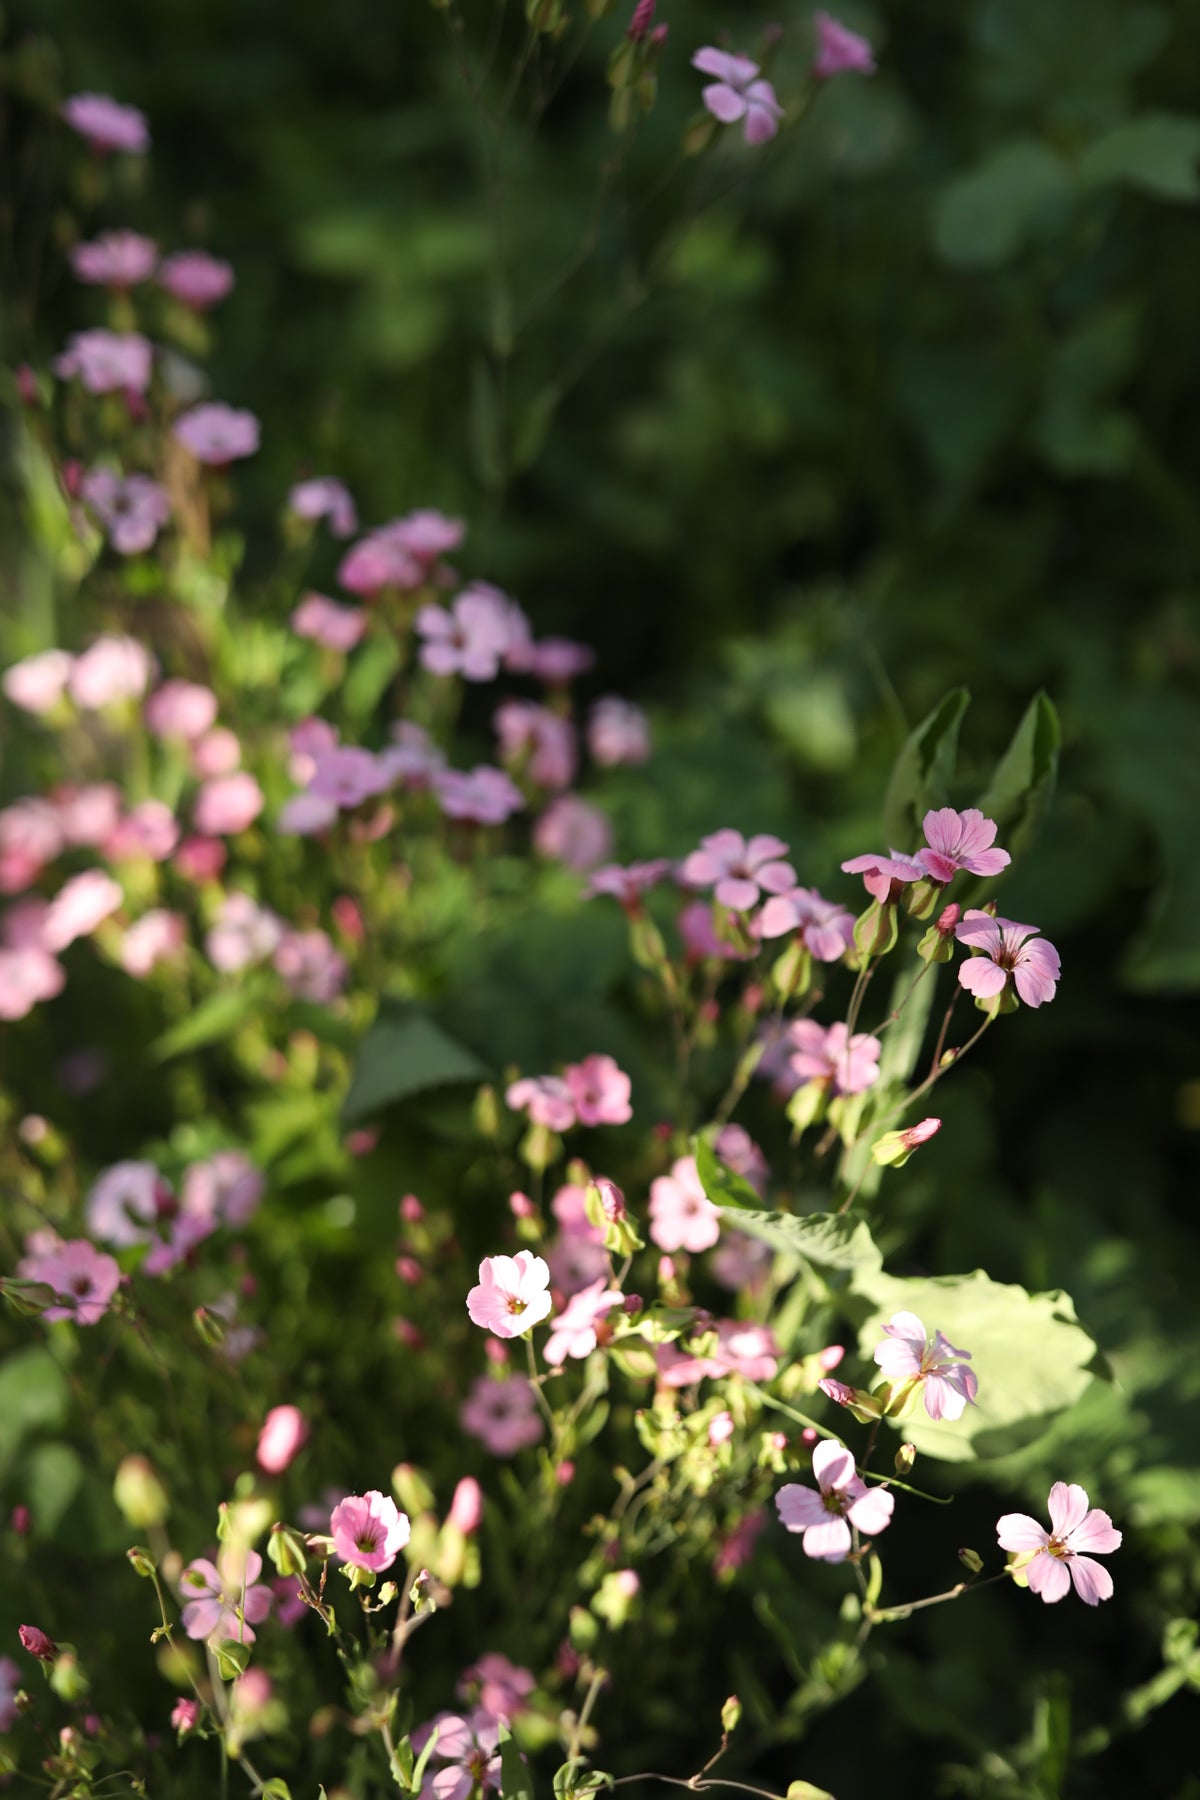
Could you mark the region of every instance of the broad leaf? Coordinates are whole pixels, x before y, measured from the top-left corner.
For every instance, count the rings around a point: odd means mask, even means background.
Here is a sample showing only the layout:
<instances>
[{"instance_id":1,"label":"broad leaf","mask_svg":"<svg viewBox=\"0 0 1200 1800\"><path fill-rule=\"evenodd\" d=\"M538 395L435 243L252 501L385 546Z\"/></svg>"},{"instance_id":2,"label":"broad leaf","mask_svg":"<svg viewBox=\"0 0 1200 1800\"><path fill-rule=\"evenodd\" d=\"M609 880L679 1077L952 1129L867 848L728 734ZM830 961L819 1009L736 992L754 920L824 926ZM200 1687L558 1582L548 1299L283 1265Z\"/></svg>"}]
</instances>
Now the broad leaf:
<instances>
[{"instance_id":1,"label":"broad leaf","mask_svg":"<svg viewBox=\"0 0 1200 1800\"><path fill-rule=\"evenodd\" d=\"M1001 145L975 168L953 179L941 193L934 214L935 242L944 261L964 267L997 268L1010 260L1047 221L1063 211L1073 195L1071 172L1061 156L1047 144L1035 139L1017 139Z\"/></svg>"},{"instance_id":2,"label":"broad leaf","mask_svg":"<svg viewBox=\"0 0 1200 1800\"><path fill-rule=\"evenodd\" d=\"M911 849L921 838L921 822L926 811L944 804L956 760L958 731L970 698L966 688L956 688L915 728L902 747L892 771L884 802L883 829L886 842L883 848Z\"/></svg>"},{"instance_id":3,"label":"broad leaf","mask_svg":"<svg viewBox=\"0 0 1200 1800\"><path fill-rule=\"evenodd\" d=\"M999 842L1015 856L1027 849L1047 812L1055 790L1062 733L1055 707L1045 693L1040 691L1028 708L978 804L984 815L997 821Z\"/></svg>"},{"instance_id":4,"label":"broad leaf","mask_svg":"<svg viewBox=\"0 0 1200 1800\"><path fill-rule=\"evenodd\" d=\"M534 1793L532 1781L528 1767L506 1725L501 1722L499 1744L501 1763L501 1800L533 1800Z\"/></svg>"},{"instance_id":5,"label":"broad leaf","mask_svg":"<svg viewBox=\"0 0 1200 1800\"><path fill-rule=\"evenodd\" d=\"M709 1200L720 1207L761 1211L761 1197L745 1178L735 1172L719 1159L708 1140L702 1136L694 1139L694 1151L700 1182Z\"/></svg>"},{"instance_id":6,"label":"broad leaf","mask_svg":"<svg viewBox=\"0 0 1200 1800\"><path fill-rule=\"evenodd\" d=\"M861 1218L828 1213L799 1216L781 1212L751 1211L742 1207L722 1206L721 1211L725 1223L765 1243L776 1250L800 1257L821 1273L844 1271L879 1271L883 1259L866 1224Z\"/></svg>"},{"instance_id":7,"label":"broad leaf","mask_svg":"<svg viewBox=\"0 0 1200 1800\"><path fill-rule=\"evenodd\" d=\"M343 1124L353 1126L381 1111L385 1106L431 1089L455 1083L475 1083L487 1079L489 1072L475 1055L413 1004L385 999L376 1020L360 1045L351 1084L342 1109Z\"/></svg>"},{"instance_id":8,"label":"broad leaf","mask_svg":"<svg viewBox=\"0 0 1200 1800\"><path fill-rule=\"evenodd\" d=\"M1078 170L1083 181L1096 185L1115 183L1137 187L1165 199L1188 201L1200 195L1196 164L1200 157L1200 119L1189 115L1155 112L1127 120L1095 141L1081 156Z\"/></svg>"}]
</instances>

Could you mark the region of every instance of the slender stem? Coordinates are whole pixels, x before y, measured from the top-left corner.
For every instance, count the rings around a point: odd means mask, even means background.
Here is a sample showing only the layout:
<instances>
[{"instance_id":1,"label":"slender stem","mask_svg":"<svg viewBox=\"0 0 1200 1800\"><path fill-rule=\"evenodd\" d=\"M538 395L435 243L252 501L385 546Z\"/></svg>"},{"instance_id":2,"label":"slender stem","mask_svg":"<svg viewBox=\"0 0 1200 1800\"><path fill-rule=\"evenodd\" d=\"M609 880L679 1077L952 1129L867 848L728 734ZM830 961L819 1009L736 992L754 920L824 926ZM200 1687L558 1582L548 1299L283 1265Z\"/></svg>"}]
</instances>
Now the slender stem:
<instances>
[{"instance_id":1,"label":"slender stem","mask_svg":"<svg viewBox=\"0 0 1200 1800\"><path fill-rule=\"evenodd\" d=\"M568 1761L578 1760L583 1733L586 1728L596 1701L607 1678L607 1671L598 1668L593 1676L581 1709L575 1721L567 1755Z\"/></svg>"},{"instance_id":2,"label":"slender stem","mask_svg":"<svg viewBox=\"0 0 1200 1800\"><path fill-rule=\"evenodd\" d=\"M542 1378L537 1369L532 1339L527 1334L525 1341L530 1382L537 1402L550 1429L552 1444L557 1444L558 1430L554 1414L548 1403L542 1390Z\"/></svg>"},{"instance_id":3,"label":"slender stem","mask_svg":"<svg viewBox=\"0 0 1200 1800\"><path fill-rule=\"evenodd\" d=\"M1007 1568L998 1574L981 1581L971 1577L943 1592L917 1601L883 1609L872 1608L867 1615L872 1624L876 1624L905 1620L916 1611L959 1598L964 1593L978 1590L1008 1578Z\"/></svg>"},{"instance_id":4,"label":"slender stem","mask_svg":"<svg viewBox=\"0 0 1200 1800\"><path fill-rule=\"evenodd\" d=\"M615 1779L612 1785L616 1787L638 1781L654 1781L698 1792L719 1788L733 1790L757 1796L762 1800L785 1800L780 1796L771 1791L748 1784L719 1778L705 1779L695 1776L687 1779L670 1777L653 1772L646 1772Z\"/></svg>"}]
</instances>

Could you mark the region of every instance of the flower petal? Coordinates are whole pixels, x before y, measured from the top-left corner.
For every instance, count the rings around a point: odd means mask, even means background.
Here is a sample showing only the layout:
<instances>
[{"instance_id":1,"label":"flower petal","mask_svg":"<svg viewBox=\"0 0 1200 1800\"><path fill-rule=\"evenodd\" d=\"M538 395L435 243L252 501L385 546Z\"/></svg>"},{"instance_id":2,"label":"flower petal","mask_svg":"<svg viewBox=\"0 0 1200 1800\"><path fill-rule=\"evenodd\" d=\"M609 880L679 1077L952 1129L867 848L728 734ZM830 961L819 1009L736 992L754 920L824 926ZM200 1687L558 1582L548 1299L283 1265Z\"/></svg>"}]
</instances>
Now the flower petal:
<instances>
[{"instance_id":1,"label":"flower petal","mask_svg":"<svg viewBox=\"0 0 1200 1800\"><path fill-rule=\"evenodd\" d=\"M1052 1531L1056 1536L1064 1538L1083 1522L1088 1512L1089 1504L1087 1492L1079 1485L1056 1482L1050 1491L1048 1506Z\"/></svg>"},{"instance_id":2,"label":"flower petal","mask_svg":"<svg viewBox=\"0 0 1200 1800\"><path fill-rule=\"evenodd\" d=\"M848 1516L852 1524L861 1532L869 1536L875 1536L890 1524L895 1504L893 1494L879 1486L868 1490L850 1506Z\"/></svg>"},{"instance_id":3,"label":"flower petal","mask_svg":"<svg viewBox=\"0 0 1200 1800\"><path fill-rule=\"evenodd\" d=\"M812 1461L813 1473L822 1489L842 1489L854 1475L854 1459L850 1451L831 1439L825 1439L814 1448Z\"/></svg>"},{"instance_id":4,"label":"flower petal","mask_svg":"<svg viewBox=\"0 0 1200 1800\"><path fill-rule=\"evenodd\" d=\"M1112 1597L1114 1591L1112 1577L1105 1566L1086 1556L1072 1556L1066 1565L1077 1594L1086 1604L1093 1606Z\"/></svg>"},{"instance_id":5,"label":"flower petal","mask_svg":"<svg viewBox=\"0 0 1200 1800\"><path fill-rule=\"evenodd\" d=\"M1018 1552L1043 1549L1047 1543L1049 1535L1040 1523L1028 1515L1013 1513L1004 1515L997 1521L997 1539L999 1547L1009 1551Z\"/></svg>"},{"instance_id":6,"label":"flower petal","mask_svg":"<svg viewBox=\"0 0 1200 1800\"><path fill-rule=\"evenodd\" d=\"M813 1559L840 1562L848 1555L852 1542L850 1528L845 1519L829 1516L822 1522L805 1531L803 1539L804 1554Z\"/></svg>"},{"instance_id":7,"label":"flower petal","mask_svg":"<svg viewBox=\"0 0 1200 1800\"><path fill-rule=\"evenodd\" d=\"M1107 1513L1095 1508L1069 1534L1069 1547L1074 1553L1084 1552L1103 1553L1112 1552L1119 1548L1123 1540L1123 1534L1112 1525L1111 1519Z\"/></svg>"},{"instance_id":8,"label":"flower petal","mask_svg":"<svg viewBox=\"0 0 1200 1800\"><path fill-rule=\"evenodd\" d=\"M781 1521L786 1529L792 1532L807 1530L823 1522L827 1515L821 1495L814 1490L799 1484L792 1483L786 1485L777 1492L775 1501Z\"/></svg>"},{"instance_id":9,"label":"flower petal","mask_svg":"<svg viewBox=\"0 0 1200 1800\"><path fill-rule=\"evenodd\" d=\"M1071 1582L1066 1563L1063 1559L1057 1558L1046 1552L1035 1556L1025 1571L1029 1588L1048 1604L1059 1602L1070 1590Z\"/></svg>"}]
</instances>

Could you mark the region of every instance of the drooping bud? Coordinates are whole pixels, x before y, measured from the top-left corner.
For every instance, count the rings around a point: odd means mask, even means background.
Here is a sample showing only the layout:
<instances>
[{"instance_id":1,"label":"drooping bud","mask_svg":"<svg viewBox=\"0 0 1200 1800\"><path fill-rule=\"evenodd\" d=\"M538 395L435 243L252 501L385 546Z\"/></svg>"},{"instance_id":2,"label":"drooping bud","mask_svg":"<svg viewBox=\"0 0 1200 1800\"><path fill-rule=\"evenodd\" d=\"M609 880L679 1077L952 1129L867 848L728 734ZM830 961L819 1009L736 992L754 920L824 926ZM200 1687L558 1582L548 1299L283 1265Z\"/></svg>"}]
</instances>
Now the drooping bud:
<instances>
[{"instance_id":1,"label":"drooping bud","mask_svg":"<svg viewBox=\"0 0 1200 1800\"><path fill-rule=\"evenodd\" d=\"M960 1560L972 1574L978 1574L984 1566L982 1557L975 1551L969 1548L960 1548L957 1553Z\"/></svg>"},{"instance_id":2,"label":"drooping bud","mask_svg":"<svg viewBox=\"0 0 1200 1800\"><path fill-rule=\"evenodd\" d=\"M22 1646L27 1652L43 1662L52 1663L58 1654L58 1648L52 1639L39 1627L23 1624L19 1628L19 1638Z\"/></svg>"},{"instance_id":3,"label":"drooping bud","mask_svg":"<svg viewBox=\"0 0 1200 1800\"><path fill-rule=\"evenodd\" d=\"M871 1160L879 1166L902 1167L916 1149L936 1135L942 1126L940 1118L928 1117L912 1127L886 1133L878 1139L871 1149Z\"/></svg>"}]
</instances>

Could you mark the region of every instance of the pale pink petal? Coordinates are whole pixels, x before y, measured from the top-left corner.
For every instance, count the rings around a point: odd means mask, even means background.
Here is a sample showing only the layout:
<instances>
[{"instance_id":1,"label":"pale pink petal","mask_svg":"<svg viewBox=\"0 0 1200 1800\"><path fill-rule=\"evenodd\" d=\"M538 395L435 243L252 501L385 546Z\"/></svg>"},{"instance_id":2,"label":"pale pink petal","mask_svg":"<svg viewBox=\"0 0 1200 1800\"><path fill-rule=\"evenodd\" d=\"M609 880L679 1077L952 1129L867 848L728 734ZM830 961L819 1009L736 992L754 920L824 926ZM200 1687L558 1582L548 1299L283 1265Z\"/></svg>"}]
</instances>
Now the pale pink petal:
<instances>
[{"instance_id":1,"label":"pale pink petal","mask_svg":"<svg viewBox=\"0 0 1200 1800\"><path fill-rule=\"evenodd\" d=\"M805 1555L813 1559L837 1562L844 1560L850 1549L852 1542L850 1528L845 1519L838 1517L828 1517L825 1521L810 1528L804 1533L803 1548Z\"/></svg>"},{"instance_id":2,"label":"pale pink petal","mask_svg":"<svg viewBox=\"0 0 1200 1800\"><path fill-rule=\"evenodd\" d=\"M1083 1520L1070 1533L1069 1546L1073 1552L1108 1553L1120 1548L1124 1535L1113 1526L1109 1514L1098 1509L1089 1512Z\"/></svg>"},{"instance_id":3,"label":"pale pink petal","mask_svg":"<svg viewBox=\"0 0 1200 1800\"><path fill-rule=\"evenodd\" d=\"M1067 1566L1071 1580L1080 1599L1093 1606L1112 1597L1114 1591L1112 1578L1105 1566L1088 1557L1075 1555L1071 1558Z\"/></svg>"},{"instance_id":4,"label":"pale pink petal","mask_svg":"<svg viewBox=\"0 0 1200 1800\"><path fill-rule=\"evenodd\" d=\"M1019 1552L1042 1549L1048 1542L1049 1534L1039 1522L1028 1515L1014 1513L1002 1516L997 1522L997 1537L999 1547L1012 1552Z\"/></svg>"},{"instance_id":5,"label":"pale pink petal","mask_svg":"<svg viewBox=\"0 0 1200 1800\"><path fill-rule=\"evenodd\" d=\"M875 1536L890 1524L895 1502L892 1493L880 1487L874 1487L856 1499L849 1509L848 1516L852 1524L866 1536Z\"/></svg>"},{"instance_id":6,"label":"pale pink petal","mask_svg":"<svg viewBox=\"0 0 1200 1800\"><path fill-rule=\"evenodd\" d=\"M792 1483L781 1488L775 1496L776 1503L781 1521L787 1530L795 1532L809 1529L823 1522L827 1515L822 1496L808 1487Z\"/></svg>"},{"instance_id":7,"label":"pale pink petal","mask_svg":"<svg viewBox=\"0 0 1200 1800\"><path fill-rule=\"evenodd\" d=\"M707 85L702 91L702 99L708 111L722 123L732 123L741 118L747 111L747 103L744 97L732 88L721 83Z\"/></svg>"},{"instance_id":8,"label":"pale pink petal","mask_svg":"<svg viewBox=\"0 0 1200 1800\"><path fill-rule=\"evenodd\" d=\"M1030 1590L1040 1596L1045 1603L1052 1604L1061 1600L1070 1591L1071 1581L1065 1561L1044 1551L1034 1558L1025 1571Z\"/></svg>"},{"instance_id":9,"label":"pale pink petal","mask_svg":"<svg viewBox=\"0 0 1200 1800\"><path fill-rule=\"evenodd\" d=\"M958 977L961 987L978 997L989 998L1000 993L1006 985L1007 975L1005 971L985 957L970 958L959 966Z\"/></svg>"},{"instance_id":10,"label":"pale pink petal","mask_svg":"<svg viewBox=\"0 0 1200 1800\"><path fill-rule=\"evenodd\" d=\"M825 1439L814 1448L812 1462L813 1472L822 1489L841 1489L854 1476L854 1459L850 1451L831 1439Z\"/></svg>"},{"instance_id":11,"label":"pale pink petal","mask_svg":"<svg viewBox=\"0 0 1200 1800\"><path fill-rule=\"evenodd\" d=\"M1085 1520L1088 1513L1089 1503L1087 1493L1080 1485L1055 1482L1050 1491L1048 1505L1052 1531L1055 1536L1064 1538Z\"/></svg>"}]
</instances>

